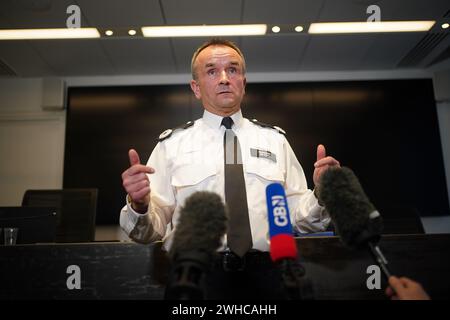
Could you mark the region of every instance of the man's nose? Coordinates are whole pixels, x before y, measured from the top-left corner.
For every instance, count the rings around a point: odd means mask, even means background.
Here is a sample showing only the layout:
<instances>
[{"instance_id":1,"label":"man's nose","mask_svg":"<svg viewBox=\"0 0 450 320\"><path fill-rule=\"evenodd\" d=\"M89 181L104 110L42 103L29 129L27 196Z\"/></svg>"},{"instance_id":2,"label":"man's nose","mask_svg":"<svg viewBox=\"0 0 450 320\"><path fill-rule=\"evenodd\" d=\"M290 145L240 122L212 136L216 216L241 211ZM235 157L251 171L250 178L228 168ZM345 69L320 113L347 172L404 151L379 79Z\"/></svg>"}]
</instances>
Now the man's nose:
<instances>
[{"instance_id":1,"label":"man's nose","mask_svg":"<svg viewBox=\"0 0 450 320\"><path fill-rule=\"evenodd\" d=\"M225 70L221 70L223 71L220 74L220 83L223 84L227 84L229 83L229 79L227 74Z\"/></svg>"}]
</instances>

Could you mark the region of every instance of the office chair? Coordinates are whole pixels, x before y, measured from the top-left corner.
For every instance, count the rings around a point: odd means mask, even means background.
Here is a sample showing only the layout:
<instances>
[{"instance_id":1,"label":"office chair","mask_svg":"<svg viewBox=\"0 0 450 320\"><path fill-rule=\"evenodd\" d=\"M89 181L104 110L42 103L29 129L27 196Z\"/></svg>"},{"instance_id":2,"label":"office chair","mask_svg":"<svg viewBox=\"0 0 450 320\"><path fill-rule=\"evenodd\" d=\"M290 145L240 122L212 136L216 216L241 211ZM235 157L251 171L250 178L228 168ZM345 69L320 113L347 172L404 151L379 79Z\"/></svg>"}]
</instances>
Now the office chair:
<instances>
[{"instance_id":1,"label":"office chair","mask_svg":"<svg viewBox=\"0 0 450 320\"><path fill-rule=\"evenodd\" d=\"M380 210L380 213L383 219L383 234L423 234L425 233L423 225L421 221L420 214L418 210L414 207L410 206L404 206L398 205Z\"/></svg>"}]
</instances>

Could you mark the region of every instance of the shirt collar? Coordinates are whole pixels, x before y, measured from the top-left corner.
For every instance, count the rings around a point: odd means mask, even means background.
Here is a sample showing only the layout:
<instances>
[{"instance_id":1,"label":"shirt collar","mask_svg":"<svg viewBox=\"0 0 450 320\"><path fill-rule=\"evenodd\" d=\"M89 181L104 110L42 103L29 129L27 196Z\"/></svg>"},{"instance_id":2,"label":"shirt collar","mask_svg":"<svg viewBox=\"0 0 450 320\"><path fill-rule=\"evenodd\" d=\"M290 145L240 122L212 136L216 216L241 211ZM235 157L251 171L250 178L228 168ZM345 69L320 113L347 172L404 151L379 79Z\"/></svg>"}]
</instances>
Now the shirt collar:
<instances>
[{"instance_id":1,"label":"shirt collar","mask_svg":"<svg viewBox=\"0 0 450 320\"><path fill-rule=\"evenodd\" d=\"M220 129L223 117L212 113L208 111L205 108L203 116L203 121L209 126L214 129ZM240 109L237 112L230 116L232 118L233 122L234 123L233 128L238 128L242 125L243 119L242 113Z\"/></svg>"}]
</instances>

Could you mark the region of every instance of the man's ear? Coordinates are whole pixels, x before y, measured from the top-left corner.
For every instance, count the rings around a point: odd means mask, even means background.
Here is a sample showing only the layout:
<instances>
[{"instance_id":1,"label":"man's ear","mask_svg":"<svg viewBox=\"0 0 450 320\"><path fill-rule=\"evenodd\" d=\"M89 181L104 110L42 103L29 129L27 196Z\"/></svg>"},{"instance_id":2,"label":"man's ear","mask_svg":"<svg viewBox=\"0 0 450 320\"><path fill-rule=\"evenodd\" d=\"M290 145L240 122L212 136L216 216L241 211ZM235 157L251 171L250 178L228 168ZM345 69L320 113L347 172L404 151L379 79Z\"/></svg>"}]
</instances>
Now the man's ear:
<instances>
[{"instance_id":1,"label":"man's ear","mask_svg":"<svg viewBox=\"0 0 450 320\"><path fill-rule=\"evenodd\" d=\"M192 90L194 94L197 99L201 99L201 94L199 85L198 85L196 80L191 80L190 82L191 90Z\"/></svg>"}]
</instances>

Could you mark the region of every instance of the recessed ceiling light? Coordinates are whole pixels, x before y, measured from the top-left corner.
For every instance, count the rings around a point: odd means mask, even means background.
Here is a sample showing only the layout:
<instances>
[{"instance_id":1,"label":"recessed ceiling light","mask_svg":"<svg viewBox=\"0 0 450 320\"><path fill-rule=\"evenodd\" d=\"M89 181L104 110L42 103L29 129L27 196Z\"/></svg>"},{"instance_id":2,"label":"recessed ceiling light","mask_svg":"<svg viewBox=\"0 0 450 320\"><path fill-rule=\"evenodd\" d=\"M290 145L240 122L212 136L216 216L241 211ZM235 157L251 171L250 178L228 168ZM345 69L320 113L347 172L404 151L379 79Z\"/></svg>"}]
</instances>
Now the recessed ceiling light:
<instances>
[{"instance_id":1,"label":"recessed ceiling light","mask_svg":"<svg viewBox=\"0 0 450 320\"><path fill-rule=\"evenodd\" d=\"M295 29L296 32L302 32L303 31L303 27L301 26L296 26Z\"/></svg>"},{"instance_id":2,"label":"recessed ceiling light","mask_svg":"<svg viewBox=\"0 0 450 320\"><path fill-rule=\"evenodd\" d=\"M56 28L54 29L6 29L0 30L0 40L23 40L46 39L65 39L88 38L100 38L100 34L96 28Z\"/></svg>"},{"instance_id":3,"label":"recessed ceiling light","mask_svg":"<svg viewBox=\"0 0 450 320\"><path fill-rule=\"evenodd\" d=\"M136 30L131 29L131 30L128 31L128 34L132 36L136 35Z\"/></svg>"},{"instance_id":4,"label":"recessed ceiling light","mask_svg":"<svg viewBox=\"0 0 450 320\"><path fill-rule=\"evenodd\" d=\"M349 33L366 33L389 32L408 32L429 31L436 21L383 21L381 22L339 22L317 23L312 23L308 31L311 34L326 34Z\"/></svg>"},{"instance_id":5,"label":"recessed ceiling light","mask_svg":"<svg viewBox=\"0 0 450 320\"><path fill-rule=\"evenodd\" d=\"M268 26L264 24L245 24L243 25L211 25L189 26L172 26L150 27L142 27L142 32L145 37L191 37L214 36L236 36L265 35Z\"/></svg>"},{"instance_id":6,"label":"recessed ceiling light","mask_svg":"<svg viewBox=\"0 0 450 320\"><path fill-rule=\"evenodd\" d=\"M442 29L446 29L450 26L449 23L445 23L441 25Z\"/></svg>"},{"instance_id":7,"label":"recessed ceiling light","mask_svg":"<svg viewBox=\"0 0 450 320\"><path fill-rule=\"evenodd\" d=\"M106 32L105 30L105 35L110 36L114 35L113 34L113 31L111 30L107 30Z\"/></svg>"},{"instance_id":8,"label":"recessed ceiling light","mask_svg":"<svg viewBox=\"0 0 450 320\"><path fill-rule=\"evenodd\" d=\"M276 26L272 27L272 32L277 33L281 31L279 30L281 30L279 26Z\"/></svg>"}]
</instances>

